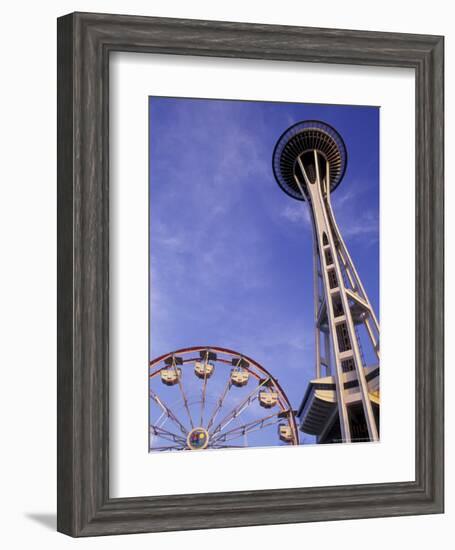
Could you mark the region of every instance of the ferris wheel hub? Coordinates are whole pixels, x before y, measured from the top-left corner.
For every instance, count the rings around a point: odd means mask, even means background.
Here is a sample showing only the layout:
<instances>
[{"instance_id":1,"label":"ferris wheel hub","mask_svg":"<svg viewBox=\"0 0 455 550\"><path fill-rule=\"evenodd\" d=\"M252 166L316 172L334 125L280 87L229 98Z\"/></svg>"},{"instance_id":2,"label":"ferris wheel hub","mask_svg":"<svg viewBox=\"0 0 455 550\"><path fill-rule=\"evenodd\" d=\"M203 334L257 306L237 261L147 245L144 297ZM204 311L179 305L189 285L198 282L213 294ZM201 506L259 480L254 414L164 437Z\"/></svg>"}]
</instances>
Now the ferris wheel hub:
<instances>
[{"instance_id":1,"label":"ferris wheel hub","mask_svg":"<svg viewBox=\"0 0 455 550\"><path fill-rule=\"evenodd\" d=\"M187 443L190 450L201 450L207 448L210 439L208 431L202 427L196 427L190 431L187 437Z\"/></svg>"}]
</instances>

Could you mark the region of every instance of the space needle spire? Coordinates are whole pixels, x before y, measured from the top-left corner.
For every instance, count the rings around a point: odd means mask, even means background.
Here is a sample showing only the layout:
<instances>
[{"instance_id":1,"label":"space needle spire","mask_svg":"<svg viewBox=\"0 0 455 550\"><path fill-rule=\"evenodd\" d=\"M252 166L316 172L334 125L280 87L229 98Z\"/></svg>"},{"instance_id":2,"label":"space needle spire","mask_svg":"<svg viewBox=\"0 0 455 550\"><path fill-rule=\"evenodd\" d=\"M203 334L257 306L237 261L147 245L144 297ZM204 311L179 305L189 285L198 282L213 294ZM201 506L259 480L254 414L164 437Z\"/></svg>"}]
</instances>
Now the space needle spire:
<instances>
[{"instance_id":1,"label":"space needle spire","mask_svg":"<svg viewBox=\"0 0 455 550\"><path fill-rule=\"evenodd\" d=\"M273 168L275 177L282 190L296 200L307 202L311 215L313 231L315 365L315 377L310 383L305 393L299 410L300 430L315 435L319 443L369 441L379 441L379 326L377 318L336 222L331 203L331 194L342 181L347 165L347 152L343 139L333 127L320 121L308 120L295 124L284 132L276 144L273 156ZM374 364L367 364L363 346L369 346Z\"/></svg>"}]
</instances>

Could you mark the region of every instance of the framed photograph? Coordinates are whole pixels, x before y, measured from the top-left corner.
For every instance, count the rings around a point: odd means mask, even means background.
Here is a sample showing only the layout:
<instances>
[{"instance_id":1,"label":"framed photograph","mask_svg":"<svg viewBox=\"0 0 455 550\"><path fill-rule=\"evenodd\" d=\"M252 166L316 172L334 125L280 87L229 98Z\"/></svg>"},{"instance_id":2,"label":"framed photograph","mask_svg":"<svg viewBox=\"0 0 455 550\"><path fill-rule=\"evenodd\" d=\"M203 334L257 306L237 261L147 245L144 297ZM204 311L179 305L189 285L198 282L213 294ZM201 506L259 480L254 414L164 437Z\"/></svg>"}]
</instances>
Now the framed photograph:
<instances>
[{"instance_id":1,"label":"framed photograph","mask_svg":"<svg viewBox=\"0 0 455 550\"><path fill-rule=\"evenodd\" d=\"M75 13L58 19L58 530L71 537L436 513L443 512L443 37L99 14Z\"/></svg>"}]
</instances>

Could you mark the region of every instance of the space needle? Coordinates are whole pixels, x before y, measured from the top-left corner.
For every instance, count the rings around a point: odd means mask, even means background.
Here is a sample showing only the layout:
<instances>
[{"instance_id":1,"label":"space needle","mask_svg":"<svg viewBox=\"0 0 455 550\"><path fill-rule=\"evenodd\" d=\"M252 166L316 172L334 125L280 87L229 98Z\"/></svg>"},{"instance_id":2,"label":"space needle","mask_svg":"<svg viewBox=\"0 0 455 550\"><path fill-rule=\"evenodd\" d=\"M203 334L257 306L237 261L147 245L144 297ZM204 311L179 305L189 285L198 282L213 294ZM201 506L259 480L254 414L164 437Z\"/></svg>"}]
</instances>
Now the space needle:
<instances>
[{"instance_id":1,"label":"space needle","mask_svg":"<svg viewBox=\"0 0 455 550\"><path fill-rule=\"evenodd\" d=\"M343 139L333 127L321 121L307 120L291 126L279 138L273 154L273 169L275 177L282 190L295 200L306 202L310 210L313 229L315 366L315 377L308 385L298 412L301 431L317 436L317 443L379 441L379 324L373 308L338 227L331 204L331 194L342 181L347 165L347 151ZM367 363L365 351L370 346Z\"/></svg>"}]
</instances>

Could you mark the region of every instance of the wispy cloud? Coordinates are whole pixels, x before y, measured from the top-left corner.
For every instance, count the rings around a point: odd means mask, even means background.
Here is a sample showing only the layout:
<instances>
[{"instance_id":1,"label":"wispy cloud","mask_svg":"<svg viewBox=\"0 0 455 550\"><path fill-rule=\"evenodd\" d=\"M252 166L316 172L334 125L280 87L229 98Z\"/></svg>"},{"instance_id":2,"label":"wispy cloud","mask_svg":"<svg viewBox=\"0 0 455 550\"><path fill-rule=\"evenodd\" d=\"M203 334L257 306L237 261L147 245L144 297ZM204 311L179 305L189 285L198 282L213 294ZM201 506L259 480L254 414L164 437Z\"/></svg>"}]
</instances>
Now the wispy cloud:
<instances>
[{"instance_id":1,"label":"wispy cloud","mask_svg":"<svg viewBox=\"0 0 455 550\"><path fill-rule=\"evenodd\" d=\"M293 224L302 224L308 227L311 227L311 217L308 205L300 201L292 201L287 204L281 213L282 218Z\"/></svg>"},{"instance_id":2,"label":"wispy cloud","mask_svg":"<svg viewBox=\"0 0 455 550\"><path fill-rule=\"evenodd\" d=\"M362 212L352 220L345 224L346 226L343 231L343 235L347 237L364 238L370 243L379 241L379 219L377 213L372 210Z\"/></svg>"},{"instance_id":3,"label":"wispy cloud","mask_svg":"<svg viewBox=\"0 0 455 550\"><path fill-rule=\"evenodd\" d=\"M338 195L335 192L332 199L334 213L341 232L344 238L350 240L355 240L367 246L371 246L379 241L379 214L377 210L365 205L362 200L362 189L357 193L351 188L345 192Z\"/></svg>"}]
</instances>

